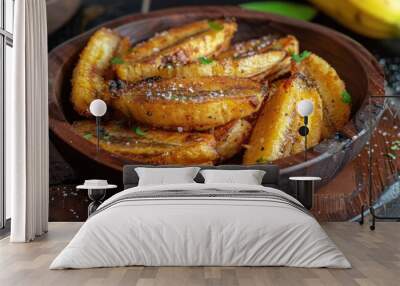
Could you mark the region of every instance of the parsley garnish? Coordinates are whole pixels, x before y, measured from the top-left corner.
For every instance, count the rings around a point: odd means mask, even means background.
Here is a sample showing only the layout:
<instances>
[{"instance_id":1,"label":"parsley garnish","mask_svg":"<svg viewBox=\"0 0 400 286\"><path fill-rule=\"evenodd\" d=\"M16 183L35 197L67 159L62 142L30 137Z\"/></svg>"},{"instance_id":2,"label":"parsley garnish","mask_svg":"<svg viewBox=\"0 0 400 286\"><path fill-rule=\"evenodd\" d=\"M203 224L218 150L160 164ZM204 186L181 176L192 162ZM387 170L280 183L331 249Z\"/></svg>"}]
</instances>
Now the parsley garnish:
<instances>
[{"instance_id":1,"label":"parsley garnish","mask_svg":"<svg viewBox=\"0 0 400 286\"><path fill-rule=\"evenodd\" d=\"M135 133L139 136L144 136L147 134L139 127L135 127L134 130Z\"/></svg>"},{"instance_id":2,"label":"parsley garnish","mask_svg":"<svg viewBox=\"0 0 400 286\"><path fill-rule=\"evenodd\" d=\"M88 132L83 135L83 137L87 140L89 140L94 136L90 133Z\"/></svg>"},{"instance_id":3,"label":"parsley garnish","mask_svg":"<svg viewBox=\"0 0 400 286\"><path fill-rule=\"evenodd\" d=\"M394 151L396 151L400 150L400 145L395 144L391 146L390 149Z\"/></svg>"},{"instance_id":4,"label":"parsley garnish","mask_svg":"<svg viewBox=\"0 0 400 286\"><path fill-rule=\"evenodd\" d=\"M393 140L391 147L390 145L390 150L395 151L395 152L400 150L400 142L399 140L395 140L394 142ZM397 157L397 155L392 153L389 153L385 154L385 156L393 160L395 160Z\"/></svg>"},{"instance_id":5,"label":"parsley garnish","mask_svg":"<svg viewBox=\"0 0 400 286\"><path fill-rule=\"evenodd\" d=\"M213 60L208 58L204 56L200 57L198 59L201 64L206 64L204 65L210 64L214 61Z\"/></svg>"},{"instance_id":6,"label":"parsley garnish","mask_svg":"<svg viewBox=\"0 0 400 286\"><path fill-rule=\"evenodd\" d=\"M217 31L223 30L224 28L225 27L221 24L217 22L213 21L208 21L208 24L211 29Z\"/></svg>"},{"instance_id":7,"label":"parsley garnish","mask_svg":"<svg viewBox=\"0 0 400 286\"><path fill-rule=\"evenodd\" d=\"M351 95L345 90L344 90L341 95L342 99L343 102L347 104L350 104L352 101Z\"/></svg>"},{"instance_id":8,"label":"parsley garnish","mask_svg":"<svg viewBox=\"0 0 400 286\"><path fill-rule=\"evenodd\" d=\"M312 52L305 50L300 54L292 53L291 56L293 60L297 63L299 63L312 54L310 53Z\"/></svg>"},{"instance_id":9,"label":"parsley garnish","mask_svg":"<svg viewBox=\"0 0 400 286\"><path fill-rule=\"evenodd\" d=\"M123 64L124 62L124 60L122 58L118 57L114 57L111 59L111 63L114 64Z\"/></svg>"},{"instance_id":10,"label":"parsley garnish","mask_svg":"<svg viewBox=\"0 0 400 286\"><path fill-rule=\"evenodd\" d=\"M264 163L268 161L262 157L261 157L257 159L256 162L257 163Z\"/></svg>"},{"instance_id":11,"label":"parsley garnish","mask_svg":"<svg viewBox=\"0 0 400 286\"><path fill-rule=\"evenodd\" d=\"M100 130L99 135L101 139L106 140L108 139L105 139L110 137L110 135L106 129L104 127L100 127Z\"/></svg>"},{"instance_id":12,"label":"parsley garnish","mask_svg":"<svg viewBox=\"0 0 400 286\"><path fill-rule=\"evenodd\" d=\"M385 156L393 160L397 159L396 158L396 155L391 153L387 153L386 155L385 153Z\"/></svg>"}]
</instances>

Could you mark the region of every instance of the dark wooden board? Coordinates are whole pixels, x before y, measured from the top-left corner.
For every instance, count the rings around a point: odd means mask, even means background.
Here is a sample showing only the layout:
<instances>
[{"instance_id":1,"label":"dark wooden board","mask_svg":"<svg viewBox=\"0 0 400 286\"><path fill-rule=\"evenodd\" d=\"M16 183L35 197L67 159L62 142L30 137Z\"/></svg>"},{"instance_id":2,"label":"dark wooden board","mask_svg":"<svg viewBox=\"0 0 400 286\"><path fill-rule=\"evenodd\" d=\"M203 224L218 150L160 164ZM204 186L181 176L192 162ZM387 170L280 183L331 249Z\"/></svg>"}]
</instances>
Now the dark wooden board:
<instances>
[{"instance_id":1,"label":"dark wooden board","mask_svg":"<svg viewBox=\"0 0 400 286\"><path fill-rule=\"evenodd\" d=\"M313 211L317 218L324 221L347 220L355 217L360 214L361 205L368 205L369 198L368 187L368 146L365 146L361 153L339 173L336 178L325 186L319 189L315 197L315 207ZM386 191L399 180L400 172L400 151L394 151L390 148L394 142L400 140L400 118L388 110L386 110L372 137L372 199L373 204ZM390 153L396 156L392 158L386 155ZM397 197L393 194L389 196L393 199Z\"/></svg>"}]
</instances>

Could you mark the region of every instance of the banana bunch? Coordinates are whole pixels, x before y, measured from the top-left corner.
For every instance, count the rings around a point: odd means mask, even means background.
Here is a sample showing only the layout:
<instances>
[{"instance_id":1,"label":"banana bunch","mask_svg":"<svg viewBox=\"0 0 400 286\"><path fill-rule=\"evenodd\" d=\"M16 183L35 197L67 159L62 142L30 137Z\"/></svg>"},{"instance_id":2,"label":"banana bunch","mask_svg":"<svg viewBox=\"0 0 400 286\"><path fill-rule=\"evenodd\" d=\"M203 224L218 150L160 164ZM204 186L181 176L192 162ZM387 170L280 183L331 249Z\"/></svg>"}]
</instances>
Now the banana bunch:
<instances>
[{"instance_id":1,"label":"banana bunch","mask_svg":"<svg viewBox=\"0 0 400 286\"><path fill-rule=\"evenodd\" d=\"M342 24L353 31L368 37L380 39L393 38L400 38L400 0L308 0L322 11Z\"/></svg>"}]
</instances>

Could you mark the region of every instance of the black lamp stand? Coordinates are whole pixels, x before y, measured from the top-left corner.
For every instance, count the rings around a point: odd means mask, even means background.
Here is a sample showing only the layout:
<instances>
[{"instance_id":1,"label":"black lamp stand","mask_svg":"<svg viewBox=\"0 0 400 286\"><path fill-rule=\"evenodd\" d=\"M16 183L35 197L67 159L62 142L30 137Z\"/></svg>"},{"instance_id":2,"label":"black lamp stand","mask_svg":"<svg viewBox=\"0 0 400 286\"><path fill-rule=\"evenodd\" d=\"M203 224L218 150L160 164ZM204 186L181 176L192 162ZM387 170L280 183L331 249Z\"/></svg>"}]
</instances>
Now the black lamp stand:
<instances>
[{"instance_id":1,"label":"black lamp stand","mask_svg":"<svg viewBox=\"0 0 400 286\"><path fill-rule=\"evenodd\" d=\"M400 220L400 217L379 216L375 214L375 209L373 208L372 191L372 184L373 180L372 175L372 146L371 142L373 131L371 128L370 141L369 139L368 150L368 203L369 211L372 218L372 222L370 226L370 230L375 230L376 219L383 220ZM367 206L364 203L361 207L361 218L359 222L360 225L363 225L364 221L364 212ZM370 95L369 102L370 107L369 110L369 127L372 128L372 119L371 108L372 104ZM386 99L391 98L395 98L399 99L400 97L396 95L394 96L372 96L375 98L384 98Z\"/></svg>"},{"instance_id":2,"label":"black lamp stand","mask_svg":"<svg viewBox=\"0 0 400 286\"><path fill-rule=\"evenodd\" d=\"M300 127L298 131L300 135L304 137L304 160L307 161L307 135L309 134L308 121L308 116L304 116L304 125Z\"/></svg>"},{"instance_id":3,"label":"black lamp stand","mask_svg":"<svg viewBox=\"0 0 400 286\"><path fill-rule=\"evenodd\" d=\"M100 149L99 145L100 143L100 128L101 118L100 116L96 116L96 129L97 145L96 149L97 153L98 153Z\"/></svg>"}]
</instances>

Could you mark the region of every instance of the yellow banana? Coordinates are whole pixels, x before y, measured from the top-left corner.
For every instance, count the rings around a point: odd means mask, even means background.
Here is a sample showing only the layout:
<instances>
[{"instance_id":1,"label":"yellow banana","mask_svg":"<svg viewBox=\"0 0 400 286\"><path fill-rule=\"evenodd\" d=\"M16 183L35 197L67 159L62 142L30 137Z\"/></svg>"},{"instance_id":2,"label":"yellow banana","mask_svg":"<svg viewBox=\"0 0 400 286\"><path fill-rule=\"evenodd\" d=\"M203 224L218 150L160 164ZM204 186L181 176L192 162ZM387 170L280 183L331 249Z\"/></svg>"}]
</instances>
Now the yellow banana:
<instances>
[{"instance_id":1,"label":"yellow banana","mask_svg":"<svg viewBox=\"0 0 400 286\"><path fill-rule=\"evenodd\" d=\"M365 11L374 17L379 19L383 18L389 22L399 23L400 19L400 0L349 0L353 5L361 10Z\"/></svg>"},{"instance_id":2,"label":"yellow banana","mask_svg":"<svg viewBox=\"0 0 400 286\"><path fill-rule=\"evenodd\" d=\"M382 39L389 38L396 38L400 37L400 0L327 0L308 0L325 13L350 29L365 36Z\"/></svg>"}]
</instances>

